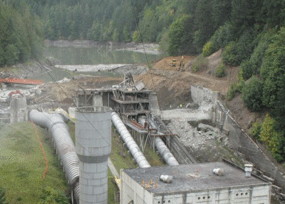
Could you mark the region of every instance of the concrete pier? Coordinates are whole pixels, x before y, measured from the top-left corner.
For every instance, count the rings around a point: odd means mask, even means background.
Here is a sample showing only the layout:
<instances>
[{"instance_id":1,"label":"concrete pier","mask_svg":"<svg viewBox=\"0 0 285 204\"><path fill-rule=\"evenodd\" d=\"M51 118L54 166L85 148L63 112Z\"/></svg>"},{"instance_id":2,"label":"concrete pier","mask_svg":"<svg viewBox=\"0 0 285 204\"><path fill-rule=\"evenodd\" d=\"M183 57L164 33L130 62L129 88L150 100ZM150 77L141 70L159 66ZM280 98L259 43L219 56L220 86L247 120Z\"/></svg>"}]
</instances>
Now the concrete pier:
<instances>
[{"instance_id":1,"label":"concrete pier","mask_svg":"<svg viewBox=\"0 0 285 204\"><path fill-rule=\"evenodd\" d=\"M10 123L14 123L18 122L27 121L28 119L28 112L26 98L25 96L17 94L11 96L10 109Z\"/></svg>"}]
</instances>

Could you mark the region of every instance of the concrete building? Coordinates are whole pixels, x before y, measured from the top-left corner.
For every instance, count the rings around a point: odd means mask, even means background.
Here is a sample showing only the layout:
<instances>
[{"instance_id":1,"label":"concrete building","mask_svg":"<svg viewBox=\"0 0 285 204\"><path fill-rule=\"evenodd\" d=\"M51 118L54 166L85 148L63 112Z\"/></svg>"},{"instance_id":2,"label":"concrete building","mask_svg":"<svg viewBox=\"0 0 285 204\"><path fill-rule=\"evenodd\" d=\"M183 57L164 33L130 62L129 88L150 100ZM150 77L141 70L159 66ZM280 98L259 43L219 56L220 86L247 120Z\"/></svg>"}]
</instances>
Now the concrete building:
<instances>
[{"instance_id":1,"label":"concrete building","mask_svg":"<svg viewBox=\"0 0 285 204\"><path fill-rule=\"evenodd\" d=\"M245 172L228 164L219 162L209 163L186 165L159 167L153 167L142 169L127 169L121 170L121 204L194 204L198 203L217 204L250 204L266 204L270 203L270 193L271 183L266 182L254 176L246 177ZM218 175L213 173L213 170L218 168L222 170L223 175ZM161 175L168 175L170 179L165 178L165 182L160 180Z\"/></svg>"}]
</instances>

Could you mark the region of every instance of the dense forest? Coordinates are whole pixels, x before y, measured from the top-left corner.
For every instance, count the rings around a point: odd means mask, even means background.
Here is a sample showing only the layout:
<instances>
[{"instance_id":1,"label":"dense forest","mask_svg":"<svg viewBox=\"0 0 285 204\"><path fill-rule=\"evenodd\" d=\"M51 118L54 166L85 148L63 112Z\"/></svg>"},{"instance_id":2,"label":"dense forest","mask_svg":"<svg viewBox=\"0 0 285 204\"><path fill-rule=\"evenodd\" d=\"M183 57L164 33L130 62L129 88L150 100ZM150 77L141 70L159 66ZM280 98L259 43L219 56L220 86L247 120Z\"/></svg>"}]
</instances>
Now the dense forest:
<instances>
[{"instance_id":1,"label":"dense forest","mask_svg":"<svg viewBox=\"0 0 285 204\"><path fill-rule=\"evenodd\" d=\"M238 83L232 84L227 97L232 98L237 92L241 93L245 104L251 111L268 113L263 121L256 121L251 130L252 136L266 144L268 148L276 159L281 162L285 160L285 45L285 12L285 1L281 0L151 0L14 0L6 0L1 3L0 33L0 65L9 64L24 60L41 47L36 44L43 32L45 39L55 40L64 39L68 40L85 39L96 41L139 42L155 42L160 44L161 50L167 51L169 55L198 54L203 57L208 56L222 48L223 63L221 67L228 66L240 66L239 79ZM14 31L21 34L22 40L19 41ZM30 6L30 10L25 6L23 2ZM22 45L28 45L28 48Z\"/></svg>"},{"instance_id":2,"label":"dense forest","mask_svg":"<svg viewBox=\"0 0 285 204\"><path fill-rule=\"evenodd\" d=\"M0 1L0 66L9 65L14 65L15 63L24 62L32 58L40 57L43 50L43 33L41 20L35 15L31 14L29 7L25 3L20 1L16 4L11 5L4 1Z\"/></svg>"}]
</instances>

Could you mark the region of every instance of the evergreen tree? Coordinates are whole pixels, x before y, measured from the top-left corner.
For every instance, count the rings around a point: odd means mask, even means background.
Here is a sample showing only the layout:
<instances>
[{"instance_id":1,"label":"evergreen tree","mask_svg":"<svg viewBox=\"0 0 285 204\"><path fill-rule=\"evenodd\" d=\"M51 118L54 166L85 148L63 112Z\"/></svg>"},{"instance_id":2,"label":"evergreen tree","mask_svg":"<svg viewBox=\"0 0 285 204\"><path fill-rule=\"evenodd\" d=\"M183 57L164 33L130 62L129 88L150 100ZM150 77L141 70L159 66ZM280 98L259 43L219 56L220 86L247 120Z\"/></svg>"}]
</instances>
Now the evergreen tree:
<instances>
[{"instance_id":1,"label":"evergreen tree","mask_svg":"<svg viewBox=\"0 0 285 204\"><path fill-rule=\"evenodd\" d=\"M201 52L204 45L210 38L213 34L215 30L215 26L214 28L215 23L213 19L212 6L213 8L212 2L213 4L212 0L200 0L197 5L196 13L195 18L195 26L197 30L196 30L194 38L194 44L195 44L198 51Z\"/></svg>"},{"instance_id":2,"label":"evergreen tree","mask_svg":"<svg viewBox=\"0 0 285 204\"><path fill-rule=\"evenodd\" d=\"M168 53L171 55L180 55L188 53L193 53L196 51L193 45L193 36L192 32L193 24L192 18L189 16L185 15L175 21L170 27L168 32L169 42Z\"/></svg>"}]
</instances>

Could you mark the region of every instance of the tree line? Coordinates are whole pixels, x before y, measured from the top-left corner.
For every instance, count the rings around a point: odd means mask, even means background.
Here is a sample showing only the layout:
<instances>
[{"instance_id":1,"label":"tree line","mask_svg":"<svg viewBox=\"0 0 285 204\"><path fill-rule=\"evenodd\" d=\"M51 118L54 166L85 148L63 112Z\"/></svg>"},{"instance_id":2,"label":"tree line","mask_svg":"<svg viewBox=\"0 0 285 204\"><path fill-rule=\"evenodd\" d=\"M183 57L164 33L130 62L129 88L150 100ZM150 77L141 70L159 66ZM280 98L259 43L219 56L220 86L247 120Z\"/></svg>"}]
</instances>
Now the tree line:
<instances>
[{"instance_id":1,"label":"tree line","mask_svg":"<svg viewBox=\"0 0 285 204\"><path fill-rule=\"evenodd\" d=\"M43 36L42 23L40 19L35 15L31 14L29 7L25 3L20 1L16 2L0 1L0 66L8 65L13 65L20 62L24 62L31 58L35 58L41 56L43 45Z\"/></svg>"}]
</instances>

